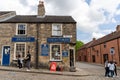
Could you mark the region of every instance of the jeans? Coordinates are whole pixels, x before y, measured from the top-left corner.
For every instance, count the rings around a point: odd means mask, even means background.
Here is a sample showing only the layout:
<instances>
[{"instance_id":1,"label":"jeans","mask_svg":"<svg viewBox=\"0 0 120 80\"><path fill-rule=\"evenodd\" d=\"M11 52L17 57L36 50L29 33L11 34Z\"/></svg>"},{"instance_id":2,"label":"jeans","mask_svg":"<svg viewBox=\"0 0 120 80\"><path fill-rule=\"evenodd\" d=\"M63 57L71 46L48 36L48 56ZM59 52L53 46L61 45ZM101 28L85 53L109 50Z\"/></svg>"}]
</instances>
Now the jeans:
<instances>
[{"instance_id":1,"label":"jeans","mask_svg":"<svg viewBox=\"0 0 120 80\"><path fill-rule=\"evenodd\" d=\"M30 69L30 61L27 61L26 64L27 68Z\"/></svg>"},{"instance_id":2,"label":"jeans","mask_svg":"<svg viewBox=\"0 0 120 80\"><path fill-rule=\"evenodd\" d=\"M109 75L110 73L110 77L113 77L114 75L114 70L110 70Z\"/></svg>"},{"instance_id":3,"label":"jeans","mask_svg":"<svg viewBox=\"0 0 120 80\"><path fill-rule=\"evenodd\" d=\"M108 77L109 75L109 67L105 67L105 76Z\"/></svg>"}]
</instances>

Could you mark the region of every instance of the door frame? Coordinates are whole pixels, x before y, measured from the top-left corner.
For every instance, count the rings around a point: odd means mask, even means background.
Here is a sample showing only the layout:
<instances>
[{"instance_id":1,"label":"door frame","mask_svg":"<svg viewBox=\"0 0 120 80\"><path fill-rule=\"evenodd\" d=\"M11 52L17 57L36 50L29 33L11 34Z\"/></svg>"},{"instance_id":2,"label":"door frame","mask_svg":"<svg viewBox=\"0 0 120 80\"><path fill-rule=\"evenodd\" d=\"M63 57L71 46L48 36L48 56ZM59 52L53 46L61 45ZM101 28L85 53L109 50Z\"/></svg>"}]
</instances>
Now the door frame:
<instances>
[{"instance_id":1,"label":"door frame","mask_svg":"<svg viewBox=\"0 0 120 80\"><path fill-rule=\"evenodd\" d=\"M109 56L106 52L106 54L103 54L103 62L104 64L106 60L109 60Z\"/></svg>"},{"instance_id":2,"label":"door frame","mask_svg":"<svg viewBox=\"0 0 120 80\"><path fill-rule=\"evenodd\" d=\"M4 45L2 46L2 50L1 61L1 65L4 65L2 64L3 58L3 50L4 46L9 46L10 48L10 54L11 52L11 46L9 45ZM9 59L9 66L10 64L10 57ZM11 58L11 53L10 56Z\"/></svg>"},{"instance_id":3,"label":"door frame","mask_svg":"<svg viewBox=\"0 0 120 80\"><path fill-rule=\"evenodd\" d=\"M69 65L71 68L70 63L70 51L72 48L73 52L74 64L73 64L75 67L75 48L74 47L70 47L69 50Z\"/></svg>"}]
</instances>

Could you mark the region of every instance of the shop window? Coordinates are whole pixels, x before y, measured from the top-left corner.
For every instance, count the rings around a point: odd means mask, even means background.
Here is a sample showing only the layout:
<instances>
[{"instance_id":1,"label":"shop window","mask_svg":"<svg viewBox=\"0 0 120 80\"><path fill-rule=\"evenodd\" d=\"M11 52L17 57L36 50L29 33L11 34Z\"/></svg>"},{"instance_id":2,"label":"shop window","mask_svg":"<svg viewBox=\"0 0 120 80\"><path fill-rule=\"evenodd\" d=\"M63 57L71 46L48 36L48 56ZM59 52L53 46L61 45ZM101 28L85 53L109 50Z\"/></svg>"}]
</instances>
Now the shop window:
<instances>
[{"instance_id":1,"label":"shop window","mask_svg":"<svg viewBox=\"0 0 120 80\"><path fill-rule=\"evenodd\" d=\"M19 53L21 56L22 57L24 58L25 56L25 43L16 43L15 48L15 59L17 59Z\"/></svg>"},{"instance_id":2,"label":"shop window","mask_svg":"<svg viewBox=\"0 0 120 80\"><path fill-rule=\"evenodd\" d=\"M16 30L17 34L18 35L26 35L26 28L27 28L26 24L17 24L17 32Z\"/></svg>"},{"instance_id":3,"label":"shop window","mask_svg":"<svg viewBox=\"0 0 120 80\"><path fill-rule=\"evenodd\" d=\"M53 24L52 27L52 36L62 36L62 24Z\"/></svg>"},{"instance_id":4,"label":"shop window","mask_svg":"<svg viewBox=\"0 0 120 80\"><path fill-rule=\"evenodd\" d=\"M61 47L60 44L53 44L55 45L51 45L50 50L51 48L50 59L52 61L60 61L62 57L61 51Z\"/></svg>"}]
</instances>

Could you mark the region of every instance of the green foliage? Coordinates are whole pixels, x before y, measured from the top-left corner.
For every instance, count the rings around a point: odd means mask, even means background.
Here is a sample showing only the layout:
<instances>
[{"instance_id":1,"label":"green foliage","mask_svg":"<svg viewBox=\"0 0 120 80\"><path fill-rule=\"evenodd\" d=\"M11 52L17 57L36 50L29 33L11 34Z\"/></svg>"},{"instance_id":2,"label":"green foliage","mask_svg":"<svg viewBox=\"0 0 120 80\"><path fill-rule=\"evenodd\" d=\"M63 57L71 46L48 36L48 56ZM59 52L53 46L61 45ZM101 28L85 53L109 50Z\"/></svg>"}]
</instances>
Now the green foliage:
<instances>
[{"instance_id":1,"label":"green foliage","mask_svg":"<svg viewBox=\"0 0 120 80\"><path fill-rule=\"evenodd\" d=\"M78 55L77 50L85 44L81 41L76 41L76 47L75 45L76 52L75 56L76 58L76 62L78 58Z\"/></svg>"},{"instance_id":2,"label":"green foliage","mask_svg":"<svg viewBox=\"0 0 120 80\"><path fill-rule=\"evenodd\" d=\"M76 51L82 46L85 44L81 41L76 41L76 46L75 47Z\"/></svg>"}]
</instances>

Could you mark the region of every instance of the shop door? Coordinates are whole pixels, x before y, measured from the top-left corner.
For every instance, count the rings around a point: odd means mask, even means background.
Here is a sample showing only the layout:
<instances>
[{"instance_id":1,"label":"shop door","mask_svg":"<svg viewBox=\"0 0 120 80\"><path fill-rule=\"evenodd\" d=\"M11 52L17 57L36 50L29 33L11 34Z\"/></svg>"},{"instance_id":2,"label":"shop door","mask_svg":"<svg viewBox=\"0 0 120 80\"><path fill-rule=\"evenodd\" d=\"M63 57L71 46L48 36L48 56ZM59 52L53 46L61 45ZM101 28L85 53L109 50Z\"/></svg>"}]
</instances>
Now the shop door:
<instances>
[{"instance_id":1,"label":"shop door","mask_svg":"<svg viewBox=\"0 0 120 80\"><path fill-rule=\"evenodd\" d=\"M3 46L2 51L2 65L4 66L8 66L10 63L10 46Z\"/></svg>"},{"instance_id":2,"label":"shop door","mask_svg":"<svg viewBox=\"0 0 120 80\"><path fill-rule=\"evenodd\" d=\"M70 67L73 66L74 66L74 50L72 49L70 49Z\"/></svg>"},{"instance_id":3,"label":"shop door","mask_svg":"<svg viewBox=\"0 0 120 80\"><path fill-rule=\"evenodd\" d=\"M103 54L103 61L106 62L104 61L108 60L108 54Z\"/></svg>"}]
</instances>

